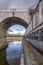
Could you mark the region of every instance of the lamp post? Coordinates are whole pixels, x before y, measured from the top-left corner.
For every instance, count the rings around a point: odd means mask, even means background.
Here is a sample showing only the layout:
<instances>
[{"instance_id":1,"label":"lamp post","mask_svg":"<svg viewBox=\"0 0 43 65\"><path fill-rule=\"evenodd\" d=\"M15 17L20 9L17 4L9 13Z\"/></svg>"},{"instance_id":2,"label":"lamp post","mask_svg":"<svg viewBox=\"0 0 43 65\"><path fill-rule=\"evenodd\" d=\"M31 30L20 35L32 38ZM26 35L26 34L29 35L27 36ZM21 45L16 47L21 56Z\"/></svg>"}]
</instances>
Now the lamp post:
<instances>
[{"instance_id":1,"label":"lamp post","mask_svg":"<svg viewBox=\"0 0 43 65\"><path fill-rule=\"evenodd\" d=\"M14 12L12 13L13 15L14 18Z\"/></svg>"}]
</instances>

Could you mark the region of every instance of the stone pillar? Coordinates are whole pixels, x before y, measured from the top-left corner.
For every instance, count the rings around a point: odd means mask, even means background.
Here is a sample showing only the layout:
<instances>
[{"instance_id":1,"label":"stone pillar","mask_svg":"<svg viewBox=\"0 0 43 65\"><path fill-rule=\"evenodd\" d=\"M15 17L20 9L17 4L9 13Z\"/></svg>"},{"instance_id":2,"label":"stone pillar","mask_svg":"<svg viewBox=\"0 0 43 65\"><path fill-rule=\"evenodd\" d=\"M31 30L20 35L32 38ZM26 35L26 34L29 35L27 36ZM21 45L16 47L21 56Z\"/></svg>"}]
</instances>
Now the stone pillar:
<instances>
[{"instance_id":1,"label":"stone pillar","mask_svg":"<svg viewBox=\"0 0 43 65\"><path fill-rule=\"evenodd\" d=\"M6 42L6 35L1 26L0 27L0 44L2 44Z\"/></svg>"},{"instance_id":2,"label":"stone pillar","mask_svg":"<svg viewBox=\"0 0 43 65\"><path fill-rule=\"evenodd\" d=\"M39 31L38 34L38 40L41 41L41 31Z\"/></svg>"},{"instance_id":3,"label":"stone pillar","mask_svg":"<svg viewBox=\"0 0 43 65\"><path fill-rule=\"evenodd\" d=\"M32 18L32 32L33 30L33 16Z\"/></svg>"},{"instance_id":4,"label":"stone pillar","mask_svg":"<svg viewBox=\"0 0 43 65\"><path fill-rule=\"evenodd\" d=\"M2 35L0 37L0 44L5 43L6 43L6 37Z\"/></svg>"},{"instance_id":5,"label":"stone pillar","mask_svg":"<svg viewBox=\"0 0 43 65\"><path fill-rule=\"evenodd\" d=\"M34 13L33 20L33 29L35 29L35 15Z\"/></svg>"},{"instance_id":6,"label":"stone pillar","mask_svg":"<svg viewBox=\"0 0 43 65\"><path fill-rule=\"evenodd\" d=\"M42 9L41 4L40 2L39 9L39 25L42 21Z\"/></svg>"}]
</instances>

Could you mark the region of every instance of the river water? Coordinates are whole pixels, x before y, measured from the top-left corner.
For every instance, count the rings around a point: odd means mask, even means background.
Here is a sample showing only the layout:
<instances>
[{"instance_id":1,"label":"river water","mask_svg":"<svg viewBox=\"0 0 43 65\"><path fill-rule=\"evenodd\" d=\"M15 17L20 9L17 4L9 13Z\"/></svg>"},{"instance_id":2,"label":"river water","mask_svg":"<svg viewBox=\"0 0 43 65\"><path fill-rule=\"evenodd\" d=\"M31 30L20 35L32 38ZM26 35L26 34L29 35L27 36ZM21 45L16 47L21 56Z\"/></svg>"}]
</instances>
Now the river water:
<instances>
[{"instance_id":1,"label":"river water","mask_svg":"<svg viewBox=\"0 0 43 65\"><path fill-rule=\"evenodd\" d=\"M12 41L14 42L10 42L9 41L8 46L6 50L6 59L9 65L20 65L21 53L22 46L22 42L20 41Z\"/></svg>"}]
</instances>

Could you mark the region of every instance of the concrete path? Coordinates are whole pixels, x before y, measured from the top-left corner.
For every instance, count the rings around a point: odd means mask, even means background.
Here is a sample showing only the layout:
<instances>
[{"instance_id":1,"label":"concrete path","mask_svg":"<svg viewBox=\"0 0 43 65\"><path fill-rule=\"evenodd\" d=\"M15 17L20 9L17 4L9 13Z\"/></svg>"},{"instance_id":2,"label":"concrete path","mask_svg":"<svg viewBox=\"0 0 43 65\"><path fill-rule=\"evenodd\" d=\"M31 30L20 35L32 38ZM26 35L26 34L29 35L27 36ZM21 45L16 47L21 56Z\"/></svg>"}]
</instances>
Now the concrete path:
<instances>
[{"instance_id":1,"label":"concrete path","mask_svg":"<svg viewBox=\"0 0 43 65\"><path fill-rule=\"evenodd\" d=\"M24 54L21 54L21 61L20 65L24 65Z\"/></svg>"}]
</instances>

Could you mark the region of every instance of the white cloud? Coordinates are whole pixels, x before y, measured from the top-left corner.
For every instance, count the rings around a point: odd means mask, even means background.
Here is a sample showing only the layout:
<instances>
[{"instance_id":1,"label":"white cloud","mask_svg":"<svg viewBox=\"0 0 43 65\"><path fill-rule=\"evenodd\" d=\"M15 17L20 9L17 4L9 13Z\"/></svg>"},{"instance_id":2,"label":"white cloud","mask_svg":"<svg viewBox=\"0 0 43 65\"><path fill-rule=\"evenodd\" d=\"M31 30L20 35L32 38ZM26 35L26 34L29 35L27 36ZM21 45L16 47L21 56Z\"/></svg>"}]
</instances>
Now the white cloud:
<instances>
[{"instance_id":1,"label":"white cloud","mask_svg":"<svg viewBox=\"0 0 43 65\"><path fill-rule=\"evenodd\" d=\"M10 47L15 46L21 46L22 42L20 41L12 41L14 42L10 42L9 45Z\"/></svg>"},{"instance_id":2,"label":"white cloud","mask_svg":"<svg viewBox=\"0 0 43 65\"><path fill-rule=\"evenodd\" d=\"M25 31L26 30L21 31L15 30L11 32L10 31L7 33L12 34L24 35Z\"/></svg>"}]
</instances>

